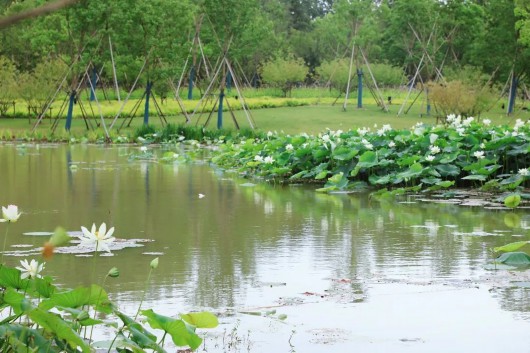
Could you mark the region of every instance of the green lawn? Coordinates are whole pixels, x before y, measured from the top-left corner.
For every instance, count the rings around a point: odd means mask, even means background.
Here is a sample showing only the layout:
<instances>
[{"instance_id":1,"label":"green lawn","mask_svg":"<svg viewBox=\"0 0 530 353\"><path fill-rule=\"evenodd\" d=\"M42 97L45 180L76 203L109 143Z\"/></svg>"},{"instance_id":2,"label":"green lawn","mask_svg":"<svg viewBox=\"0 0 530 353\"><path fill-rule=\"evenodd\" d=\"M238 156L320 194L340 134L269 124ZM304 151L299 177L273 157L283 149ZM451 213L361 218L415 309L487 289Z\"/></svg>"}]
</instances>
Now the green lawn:
<instances>
[{"instance_id":1,"label":"green lawn","mask_svg":"<svg viewBox=\"0 0 530 353\"><path fill-rule=\"evenodd\" d=\"M386 91L384 97L391 95L393 104L389 106L389 112L385 112L375 104L374 99L370 96L363 98L363 108L357 108L356 94L352 95L347 103L346 110L343 109L344 95L333 105L337 94L326 90L307 90L300 92L293 92L293 98L284 98L269 96L258 97L255 92L246 100L251 109L251 114L257 128L266 131L275 131L293 134L305 132L310 133L317 133L328 128L334 130L347 130L365 126L370 127L389 124L396 129L409 128L419 122L436 124L435 112L426 117L426 107L424 99L420 96L414 105L410 104L415 95L411 95L409 102L404 108L403 112L410 108L407 114L398 114L406 95L405 91ZM0 118L0 130L3 134L12 133L16 135L27 134L33 129L35 120L7 118ZM491 111L481 117L491 119L494 124L513 124L517 118L527 120L530 116L528 111L520 109L509 118L501 108L502 102L497 102ZM169 100L161 106L169 123L180 124L186 122L175 100ZM217 128L217 112L210 113L212 103L204 108L205 113L198 113L193 117L192 124L204 125L210 114L209 128ZM115 115L121 108L121 103L114 101L102 101L101 106L107 128L111 123ZM240 127L250 127L248 120L235 96L236 92L232 91L231 95L230 106L235 109L234 115ZM79 108L77 105L71 131L76 136L87 134L86 122L80 117ZM128 128L129 119L119 134L129 134L143 124L143 116L134 117ZM45 118L35 131L44 136L50 133L53 119ZM97 118L90 118L89 124L102 131L102 125L98 107L93 104L92 110ZM223 126L227 128L235 128L232 115L226 110L223 117ZM197 107L199 100L184 101L186 111L191 112ZM65 118L60 118L56 134L64 134ZM122 110L129 114L137 100L131 100ZM150 123L159 127L162 121L155 115L150 117ZM116 122L113 131L121 127L124 119L120 118ZM56 102L52 112L59 111L60 102ZM276 108L254 108L263 106L280 106ZM136 114L142 115L143 103ZM22 104L17 104L18 111L23 110ZM306 97L300 97L303 92ZM89 105L84 102L86 109Z\"/></svg>"}]
</instances>

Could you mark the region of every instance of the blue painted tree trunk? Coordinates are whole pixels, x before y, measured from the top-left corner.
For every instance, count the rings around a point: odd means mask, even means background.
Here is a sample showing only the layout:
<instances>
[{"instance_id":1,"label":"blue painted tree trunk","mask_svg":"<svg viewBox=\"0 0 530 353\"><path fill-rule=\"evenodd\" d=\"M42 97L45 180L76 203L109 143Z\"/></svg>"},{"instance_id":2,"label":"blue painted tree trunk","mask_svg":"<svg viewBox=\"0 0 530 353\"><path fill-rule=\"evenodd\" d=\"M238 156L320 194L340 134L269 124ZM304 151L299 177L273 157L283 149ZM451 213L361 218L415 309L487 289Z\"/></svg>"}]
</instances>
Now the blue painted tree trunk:
<instances>
[{"instance_id":1,"label":"blue painted tree trunk","mask_svg":"<svg viewBox=\"0 0 530 353\"><path fill-rule=\"evenodd\" d=\"M188 100L192 100L193 98L193 94L194 82L196 73L194 65L193 67L192 65L189 76L188 93Z\"/></svg>"},{"instance_id":2,"label":"blue painted tree trunk","mask_svg":"<svg viewBox=\"0 0 530 353\"><path fill-rule=\"evenodd\" d=\"M148 125L149 121L150 96L151 94L152 82L148 80L146 88L145 100L144 119L144 125Z\"/></svg>"},{"instance_id":3,"label":"blue painted tree trunk","mask_svg":"<svg viewBox=\"0 0 530 353\"><path fill-rule=\"evenodd\" d=\"M219 96L219 106L218 111L217 128L220 129L221 129L223 124L223 108L224 92L222 89Z\"/></svg>"},{"instance_id":4,"label":"blue painted tree trunk","mask_svg":"<svg viewBox=\"0 0 530 353\"><path fill-rule=\"evenodd\" d=\"M426 115L429 116L430 116L431 110L430 98L429 94L429 90L427 88L425 92L426 96Z\"/></svg>"},{"instance_id":5,"label":"blue painted tree trunk","mask_svg":"<svg viewBox=\"0 0 530 353\"><path fill-rule=\"evenodd\" d=\"M510 114L514 112L516 96L517 92L518 80L514 74L512 78L509 97L508 112L506 113Z\"/></svg>"},{"instance_id":6,"label":"blue painted tree trunk","mask_svg":"<svg viewBox=\"0 0 530 353\"><path fill-rule=\"evenodd\" d=\"M71 127L72 120L73 116L73 110L75 102L76 93L75 90L70 93L70 95L68 109L66 121L65 128L66 131L70 131Z\"/></svg>"},{"instance_id":7,"label":"blue painted tree trunk","mask_svg":"<svg viewBox=\"0 0 530 353\"><path fill-rule=\"evenodd\" d=\"M90 92L90 101L95 101L96 97L96 93L95 91L97 83L97 71L95 67L94 67L92 71L92 74L90 79L91 83Z\"/></svg>"},{"instance_id":8,"label":"blue painted tree trunk","mask_svg":"<svg viewBox=\"0 0 530 353\"><path fill-rule=\"evenodd\" d=\"M362 98L363 96L363 74L362 69L357 69L358 81L358 91L357 108L362 108L363 106Z\"/></svg>"}]
</instances>

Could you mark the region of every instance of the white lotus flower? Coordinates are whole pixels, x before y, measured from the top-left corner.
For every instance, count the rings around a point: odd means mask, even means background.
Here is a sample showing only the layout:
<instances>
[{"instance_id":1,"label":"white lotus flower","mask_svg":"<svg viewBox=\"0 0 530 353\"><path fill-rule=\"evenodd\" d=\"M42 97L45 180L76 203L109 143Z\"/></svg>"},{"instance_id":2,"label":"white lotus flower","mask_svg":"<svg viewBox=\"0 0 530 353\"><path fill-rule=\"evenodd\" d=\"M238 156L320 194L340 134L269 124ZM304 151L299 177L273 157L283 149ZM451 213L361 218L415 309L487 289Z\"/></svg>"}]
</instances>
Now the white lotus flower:
<instances>
[{"instance_id":1,"label":"white lotus flower","mask_svg":"<svg viewBox=\"0 0 530 353\"><path fill-rule=\"evenodd\" d=\"M265 161L264 160L262 156L258 155L257 154L254 158L254 161L261 162Z\"/></svg>"},{"instance_id":2,"label":"white lotus flower","mask_svg":"<svg viewBox=\"0 0 530 353\"><path fill-rule=\"evenodd\" d=\"M485 126L489 126L491 124L491 120L489 119L484 119L483 121L483 125Z\"/></svg>"},{"instance_id":3,"label":"white lotus flower","mask_svg":"<svg viewBox=\"0 0 530 353\"><path fill-rule=\"evenodd\" d=\"M426 160L427 161L432 162L435 158L435 156L433 155L429 155L425 158Z\"/></svg>"},{"instance_id":4,"label":"white lotus flower","mask_svg":"<svg viewBox=\"0 0 530 353\"><path fill-rule=\"evenodd\" d=\"M93 224L90 232L88 229L82 226L81 228L83 235L79 237L81 241L80 246L95 246L95 251L104 251L111 252L108 244L112 243L116 239L112 235L114 232L114 227L110 228L107 233L106 224L102 223L99 228L99 230L96 230L96 226L97 225Z\"/></svg>"},{"instance_id":5,"label":"white lotus flower","mask_svg":"<svg viewBox=\"0 0 530 353\"><path fill-rule=\"evenodd\" d=\"M201 193L198 194L199 199L201 199L205 197L205 195Z\"/></svg>"},{"instance_id":6,"label":"white lotus flower","mask_svg":"<svg viewBox=\"0 0 530 353\"><path fill-rule=\"evenodd\" d=\"M473 154L473 156L477 158L477 159L481 159L485 158L484 155L484 151L475 151Z\"/></svg>"},{"instance_id":7,"label":"white lotus flower","mask_svg":"<svg viewBox=\"0 0 530 353\"><path fill-rule=\"evenodd\" d=\"M295 149L294 148L292 144L287 144L285 148L286 148L287 151L291 151Z\"/></svg>"},{"instance_id":8,"label":"white lotus flower","mask_svg":"<svg viewBox=\"0 0 530 353\"><path fill-rule=\"evenodd\" d=\"M18 207L15 205L8 205L8 207L7 208L2 206L2 213L3 219L0 219L0 222L16 222L20 216L22 214L18 212Z\"/></svg>"},{"instance_id":9,"label":"white lotus flower","mask_svg":"<svg viewBox=\"0 0 530 353\"><path fill-rule=\"evenodd\" d=\"M528 176L530 174L530 170L529 172L528 168L521 168L523 169L519 169L518 174L522 176Z\"/></svg>"},{"instance_id":10,"label":"white lotus flower","mask_svg":"<svg viewBox=\"0 0 530 353\"><path fill-rule=\"evenodd\" d=\"M394 148L396 145L394 141L390 141L388 145L390 148Z\"/></svg>"},{"instance_id":11,"label":"white lotus flower","mask_svg":"<svg viewBox=\"0 0 530 353\"><path fill-rule=\"evenodd\" d=\"M268 156L264 158L264 163L269 164L270 164L274 163L274 161L273 157L269 156Z\"/></svg>"},{"instance_id":12,"label":"white lotus flower","mask_svg":"<svg viewBox=\"0 0 530 353\"><path fill-rule=\"evenodd\" d=\"M359 128L358 127L357 132L361 137L367 134L370 130L369 128L363 127L364 128Z\"/></svg>"},{"instance_id":13,"label":"white lotus flower","mask_svg":"<svg viewBox=\"0 0 530 353\"><path fill-rule=\"evenodd\" d=\"M432 155L437 154L441 152L441 149L437 146L430 146L430 151Z\"/></svg>"},{"instance_id":14,"label":"white lotus flower","mask_svg":"<svg viewBox=\"0 0 530 353\"><path fill-rule=\"evenodd\" d=\"M147 147L145 146L141 146L140 149L141 152L146 152L147 151Z\"/></svg>"},{"instance_id":15,"label":"white lotus flower","mask_svg":"<svg viewBox=\"0 0 530 353\"><path fill-rule=\"evenodd\" d=\"M21 279L32 278L37 278L42 277L39 273L44 269L45 265L44 263L39 264L39 262L33 259L29 262L29 264L27 260L21 260L20 263L22 267L15 267L22 272L21 275Z\"/></svg>"},{"instance_id":16,"label":"white lotus flower","mask_svg":"<svg viewBox=\"0 0 530 353\"><path fill-rule=\"evenodd\" d=\"M473 117L469 117L465 119L462 123L462 125L466 126L470 126L471 124L474 120L474 118Z\"/></svg>"},{"instance_id":17,"label":"white lotus flower","mask_svg":"<svg viewBox=\"0 0 530 353\"><path fill-rule=\"evenodd\" d=\"M368 141L366 139L362 139L362 143L366 149L371 150L373 149L373 145Z\"/></svg>"}]
</instances>

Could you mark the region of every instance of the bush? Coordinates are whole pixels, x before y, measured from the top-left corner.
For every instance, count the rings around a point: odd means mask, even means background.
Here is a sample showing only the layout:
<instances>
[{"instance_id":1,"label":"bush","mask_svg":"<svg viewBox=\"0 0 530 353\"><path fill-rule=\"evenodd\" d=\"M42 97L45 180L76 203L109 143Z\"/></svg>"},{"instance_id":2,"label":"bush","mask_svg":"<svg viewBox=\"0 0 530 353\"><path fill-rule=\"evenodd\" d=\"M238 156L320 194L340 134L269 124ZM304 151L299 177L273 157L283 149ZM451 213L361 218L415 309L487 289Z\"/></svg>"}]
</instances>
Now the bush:
<instances>
[{"instance_id":1,"label":"bush","mask_svg":"<svg viewBox=\"0 0 530 353\"><path fill-rule=\"evenodd\" d=\"M290 95L292 88L299 83L303 82L308 72L308 69L301 58L295 58L291 56L285 59L279 58L267 62L260 68L260 74L265 82L273 86L281 88L286 98L289 94Z\"/></svg>"}]
</instances>

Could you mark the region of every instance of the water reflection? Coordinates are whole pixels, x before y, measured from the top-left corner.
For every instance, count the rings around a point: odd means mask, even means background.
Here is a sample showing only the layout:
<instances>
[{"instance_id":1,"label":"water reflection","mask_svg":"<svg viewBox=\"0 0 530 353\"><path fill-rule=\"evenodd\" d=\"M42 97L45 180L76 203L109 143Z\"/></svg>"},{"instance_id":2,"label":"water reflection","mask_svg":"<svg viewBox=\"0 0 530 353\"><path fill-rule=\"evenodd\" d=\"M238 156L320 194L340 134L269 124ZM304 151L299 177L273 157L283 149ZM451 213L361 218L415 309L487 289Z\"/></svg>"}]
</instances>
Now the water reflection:
<instances>
[{"instance_id":1,"label":"water reflection","mask_svg":"<svg viewBox=\"0 0 530 353\"><path fill-rule=\"evenodd\" d=\"M129 161L128 157L136 148L76 145L72 146L27 146L25 154L18 153L15 145L2 145L0 151L0 188L0 202L17 204L24 212L23 218L11 228L14 235L8 239L8 246L24 243L40 245L42 238L20 235L28 231L51 231L59 224L71 231L102 221L116 227L116 237L154 239L139 249L127 249L97 260L98 273L105 274L110 267L117 266L121 271L121 278L109 283L109 290L125 306L140 299L153 254L162 253L160 264L149 287L150 298L175 306L220 308L258 306L275 302L286 296L300 297L302 293L324 293L346 302L354 302L370 297L370 283L381 281L399 281L422 283L479 279L484 275L483 265L489 261L489 249L512 241L527 231L530 215L522 210L514 212L468 208L447 204L436 204L419 201L419 197L409 197L400 201L375 202L366 195L328 195L315 193L311 188L300 185L287 186L251 185L233 175L220 173L204 164L164 164L151 161ZM91 259L58 254L46 269L67 287L101 280L102 275L91 279ZM527 311L528 289L498 291L499 300L506 309ZM282 289L266 283L286 283ZM8 261L13 265L20 259L11 256Z\"/></svg>"}]
</instances>

